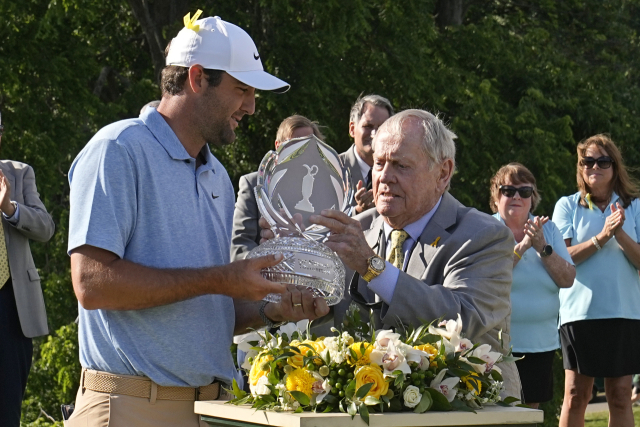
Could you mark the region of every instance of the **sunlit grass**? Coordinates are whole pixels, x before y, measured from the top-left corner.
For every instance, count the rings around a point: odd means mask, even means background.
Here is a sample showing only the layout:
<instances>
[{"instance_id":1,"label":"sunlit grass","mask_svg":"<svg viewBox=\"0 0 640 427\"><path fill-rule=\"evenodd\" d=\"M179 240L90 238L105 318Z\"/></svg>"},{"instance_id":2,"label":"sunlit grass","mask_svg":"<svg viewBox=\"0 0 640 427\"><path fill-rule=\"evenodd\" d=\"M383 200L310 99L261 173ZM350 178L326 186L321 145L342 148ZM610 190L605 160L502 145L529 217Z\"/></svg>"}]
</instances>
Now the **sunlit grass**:
<instances>
[{"instance_id":1,"label":"sunlit grass","mask_svg":"<svg viewBox=\"0 0 640 427\"><path fill-rule=\"evenodd\" d=\"M585 416L585 427L607 427L609 415L608 411L602 411L604 412L588 413ZM636 426L640 426L640 406L634 406L633 409L635 424Z\"/></svg>"}]
</instances>

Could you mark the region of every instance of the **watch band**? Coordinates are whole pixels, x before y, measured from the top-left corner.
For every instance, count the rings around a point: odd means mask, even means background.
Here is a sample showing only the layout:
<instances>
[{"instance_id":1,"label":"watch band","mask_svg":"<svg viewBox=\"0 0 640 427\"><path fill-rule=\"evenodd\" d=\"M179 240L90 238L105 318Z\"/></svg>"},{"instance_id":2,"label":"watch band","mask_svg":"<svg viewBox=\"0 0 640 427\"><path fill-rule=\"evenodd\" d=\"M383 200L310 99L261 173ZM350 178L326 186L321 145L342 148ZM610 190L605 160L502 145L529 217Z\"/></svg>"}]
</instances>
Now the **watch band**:
<instances>
[{"instance_id":1,"label":"watch band","mask_svg":"<svg viewBox=\"0 0 640 427\"><path fill-rule=\"evenodd\" d=\"M270 319L265 314L264 310L269 301L263 301L260 306L259 310L259 314L261 318L265 325L269 328L277 328L289 322L286 321L282 321L282 322L275 323Z\"/></svg>"},{"instance_id":2,"label":"watch band","mask_svg":"<svg viewBox=\"0 0 640 427\"><path fill-rule=\"evenodd\" d=\"M369 282L373 279L378 276L384 271L386 264L384 260L380 256L374 255L367 260L368 267L367 271L362 277L364 281ZM381 262L381 269L378 269L373 266L373 261L378 258Z\"/></svg>"}]
</instances>

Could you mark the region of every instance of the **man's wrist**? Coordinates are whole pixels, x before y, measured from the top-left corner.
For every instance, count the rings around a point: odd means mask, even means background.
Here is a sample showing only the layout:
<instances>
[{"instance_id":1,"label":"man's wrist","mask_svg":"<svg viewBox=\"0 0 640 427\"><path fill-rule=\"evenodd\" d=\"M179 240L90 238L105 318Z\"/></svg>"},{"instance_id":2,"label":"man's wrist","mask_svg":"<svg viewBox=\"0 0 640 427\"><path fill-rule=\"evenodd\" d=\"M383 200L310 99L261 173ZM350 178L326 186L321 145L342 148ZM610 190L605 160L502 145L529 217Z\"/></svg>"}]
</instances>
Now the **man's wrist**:
<instances>
[{"instance_id":1,"label":"man's wrist","mask_svg":"<svg viewBox=\"0 0 640 427\"><path fill-rule=\"evenodd\" d=\"M4 214L8 217L12 217L15 213L16 208L13 202L9 201L4 205L0 208Z\"/></svg>"},{"instance_id":2,"label":"man's wrist","mask_svg":"<svg viewBox=\"0 0 640 427\"><path fill-rule=\"evenodd\" d=\"M262 303L262 310L264 315L271 323L275 324L282 323L288 321L282 315L277 308L275 304L266 301ZM263 321L265 320L263 317Z\"/></svg>"}]
</instances>

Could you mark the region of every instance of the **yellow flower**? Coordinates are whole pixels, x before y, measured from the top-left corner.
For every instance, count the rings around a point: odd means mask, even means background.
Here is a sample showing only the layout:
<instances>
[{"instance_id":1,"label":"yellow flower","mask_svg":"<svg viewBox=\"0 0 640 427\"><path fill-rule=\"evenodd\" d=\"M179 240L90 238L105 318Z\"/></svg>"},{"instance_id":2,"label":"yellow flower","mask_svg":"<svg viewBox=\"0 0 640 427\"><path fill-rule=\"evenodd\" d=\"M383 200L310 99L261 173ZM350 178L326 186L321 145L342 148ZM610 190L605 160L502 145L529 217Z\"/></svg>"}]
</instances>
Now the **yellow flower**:
<instances>
[{"instance_id":1,"label":"yellow flower","mask_svg":"<svg viewBox=\"0 0 640 427\"><path fill-rule=\"evenodd\" d=\"M356 354L357 358L355 361L351 356L351 352L349 352L348 361L349 364L359 366L368 365L371 363L369 357L374 347L370 343L366 342L361 343L359 342L351 345L350 348ZM364 354L362 351L362 345L364 348Z\"/></svg>"},{"instance_id":2,"label":"yellow flower","mask_svg":"<svg viewBox=\"0 0 640 427\"><path fill-rule=\"evenodd\" d=\"M289 344L293 347L298 347L299 351L292 349L290 351L296 354L295 355L287 358L287 363L292 366L300 368L304 366L304 357L309 350L309 347L301 346L301 344L305 344L309 345L315 348L313 345L315 343L312 341L306 340L302 343L298 340L294 340Z\"/></svg>"},{"instance_id":3,"label":"yellow flower","mask_svg":"<svg viewBox=\"0 0 640 427\"><path fill-rule=\"evenodd\" d=\"M475 395L479 395L482 389L482 384L478 377L478 374L474 372L471 372L470 375L462 377L461 379L466 385L469 391L470 391ZM474 387L474 383L475 385L477 387Z\"/></svg>"},{"instance_id":4,"label":"yellow flower","mask_svg":"<svg viewBox=\"0 0 640 427\"><path fill-rule=\"evenodd\" d=\"M289 391L299 391L305 394L311 398L312 394L312 387L316 379L307 371L303 369L297 369L293 370L290 374L287 375L285 383L286 389Z\"/></svg>"},{"instance_id":5,"label":"yellow flower","mask_svg":"<svg viewBox=\"0 0 640 427\"><path fill-rule=\"evenodd\" d=\"M430 365L431 367L436 366L438 364L434 361L438 353L438 351L433 345L429 344L421 344L423 345L414 346L414 349L417 349L425 352L429 354Z\"/></svg>"},{"instance_id":6,"label":"yellow flower","mask_svg":"<svg viewBox=\"0 0 640 427\"><path fill-rule=\"evenodd\" d=\"M388 384L384 378L382 368L374 364L363 366L357 370L355 375L356 383L356 391L365 384L370 383L375 383L373 385L367 394L367 396L372 396L379 399L383 395L387 393L388 389Z\"/></svg>"},{"instance_id":7,"label":"yellow flower","mask_svg":"<svg viewBox=\"0 0 640 427\"><path fill-rule=\"evenodd\" d=\"M270 371L269 362L274 360L273 356L268 354L257 356L253 363L250 371L249 380L252 385L257 385L258 381L261 377L266 376Z\"/></svg>"}]
</instances>

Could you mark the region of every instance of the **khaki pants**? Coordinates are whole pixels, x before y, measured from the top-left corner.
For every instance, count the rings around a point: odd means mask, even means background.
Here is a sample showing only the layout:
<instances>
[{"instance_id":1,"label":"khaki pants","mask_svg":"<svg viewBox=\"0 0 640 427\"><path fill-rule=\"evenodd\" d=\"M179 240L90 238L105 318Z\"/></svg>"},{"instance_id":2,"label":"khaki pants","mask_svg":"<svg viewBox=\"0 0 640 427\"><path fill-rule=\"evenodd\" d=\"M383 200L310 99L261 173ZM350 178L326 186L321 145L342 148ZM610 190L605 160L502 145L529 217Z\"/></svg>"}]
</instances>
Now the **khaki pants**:
<instances>
[{"instance_id":1,"label":"khaki pants","mask_svg":"<svg viewBox=\"0 0 640 427\"><path fill-rule=\"evenodd\" d=\"M209 427L206 423L199 420L200 416L194 413L194 401L181 401L157 399L153 402L148 398L143 398L117 394L104 393L86 389L83 392L82 383L77 394L74 411L69 420L64 422L65 427ZM226 400L234 397L221 390L220 400Z\"/></svg>"}]
</instances>

